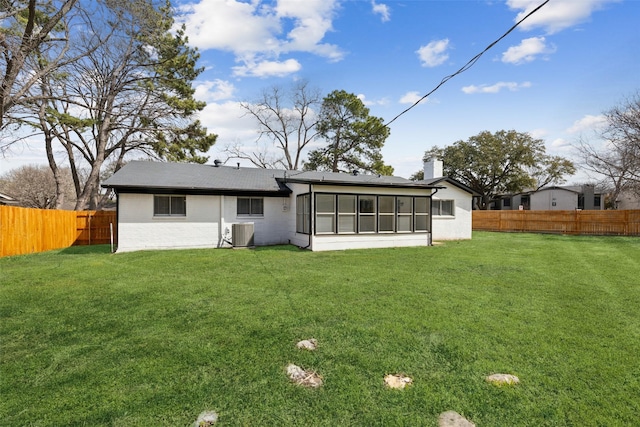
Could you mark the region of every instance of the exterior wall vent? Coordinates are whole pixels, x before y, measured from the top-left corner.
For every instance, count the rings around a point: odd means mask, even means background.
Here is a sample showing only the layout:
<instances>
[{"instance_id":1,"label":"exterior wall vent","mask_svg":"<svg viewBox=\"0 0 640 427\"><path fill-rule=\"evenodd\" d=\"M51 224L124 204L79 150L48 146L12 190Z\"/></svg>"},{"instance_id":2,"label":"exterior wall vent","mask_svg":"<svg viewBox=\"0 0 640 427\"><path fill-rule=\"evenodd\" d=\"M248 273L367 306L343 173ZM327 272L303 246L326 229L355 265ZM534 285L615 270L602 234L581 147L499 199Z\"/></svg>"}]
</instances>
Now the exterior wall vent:
<instances>
[{"instance_id":1,"label":"exterior wall vent","mask_svg":"<svg viewBox=\"0 0 640 427\"><path fill-rule=\"evenodd\" d=\"M254 223L236 223L232 225L232 246L235 248L241 248L254 247Z\"/></svg>"}]
</instances>

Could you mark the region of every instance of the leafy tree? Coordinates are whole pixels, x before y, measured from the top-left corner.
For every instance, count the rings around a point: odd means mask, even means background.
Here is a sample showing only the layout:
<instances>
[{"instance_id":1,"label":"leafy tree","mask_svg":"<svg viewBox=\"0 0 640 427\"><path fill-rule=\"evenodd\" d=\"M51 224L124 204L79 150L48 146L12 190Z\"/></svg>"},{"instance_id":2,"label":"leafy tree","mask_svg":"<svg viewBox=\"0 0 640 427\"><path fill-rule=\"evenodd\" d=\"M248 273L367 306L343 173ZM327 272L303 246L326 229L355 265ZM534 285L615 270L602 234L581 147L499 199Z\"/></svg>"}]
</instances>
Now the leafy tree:
<instances>
[{"instance_id":1,"label":"leafy tree","mask_svg":"<svg viewBox=\"0 0 640 427\"><path fill-rule=\"evenodd\" d=\"M355 169L388 175L393 174L393 168L383 163L381 150L390 131L383 123L383 119L369 115L369 110L357 96L342 90L335 90L324 98L318 119L317 128L318 136L328 142L326 146L309 152L308 160L304 165L304 170L323 170L335 172L348 172Z\"/></svg>"},{"instance_id":2,"label":"leafy tree","mask_svg":"<svg viewBox=\"0 0 640 427\"><path fill-rule=\"evenodd\" d=\"M537 164L526 169L527 172L531 177L535 183L534 187L536 191L543 187L552 184L561 184L565 182L564 176L575 174L576 169L573 162L560 156L543 155L540 159Z\"/></svg>"},{"instance_id":3,"label":"leafy tree","mask_svg":"<svg viewBox=\"0 0 640 427\"><path fill-rule=\"evenodd\" d=\"M50 34L54 32L65 34L69 32L68 17L78 0L55 1L57 0L38 1L34 0L0 1L0 20L0 68L0 130L7 124L6 118L13 108L29 101L28 90L37 83L41 77L50 73L69 59L70 42L68 37L54 37ZM33 65L36 53L47 51L51 60L37 69Z\"/></svg>"},{"instance_id":4,"label":"leafy tree","mask_svg":"<svg viewBox=\"0 0 640 427\"><path fill-rule=\"evenodd\" d=\"M607 120L605 126L594 134L597 141L604 141L604 145L589 140L581 139L576 147L582 160L580 165L603 179L603 184L611 189L609 196L613 207L621 192L629 190L640 197L640 91L603 114Z\"/></svg>"},{"instance_id":5,"label":"leafy tree","mask_svg":"<svg viewBox=\"0 0 640 427\"><path fill-rule=\"evenodd\" d=\"M278 86L273 86L263 91L260 99L255 102L242 102L241 107L256 120L259 126L259 135L255 150L250 152L238 146L228 146L225 150L230 157L240 158L249 160L258 167L283 167L290 170L298 170L301 166L305 148L314 138L316 134L316 118L315 109L320 106L321 98L319 90L310 88L307 81L298 81L288 91ZM269 150L273 145L280 151L279 155L273 156ZM266 138L271 143L264 145L260 145L261 138Z\"/></svg>"},{"instance_id":6,"label":"leafy tree","mask_svg":"<svg viewBox=\"0 0 640 427\"><path fill-rule=\"evenodd\" d=\"M97 3L85 24L89 30L73 33L75 48L86 53L83 57L41 78L31 106L31 124L42 132L50 166L55 176L58 169L54 155L55 146L60 143L71 167L77 195L76 209L97 209L106 198L99 186L102 167L105 162L113 162L115 171L123 164L127 155L137 153L156 158L174 161L204 162L208 159L202 155L215 143L216 135L208 134L194 115L205 107L205 103L196 101L192 84L203 69L195 67L199 56L197 50L190 48L182 27L173 33L172 9L168 3L160 6L149 0L133 2L122 0L111 0L105 3ZM80 179L79 172L85 165L88 171L86 180ZM48 63L46 52L41 52L40 64Z\"/></svg>"},{"instance_id":7,"label":"leafy tree","mask_svg":"<svg viewBox=\"0 0 640 427\"><path fill-rule=\"evenodd\" d=\"M33 208L46 209L52 209L62 205L63 200L59 202L58 197L69 196L71 202L75 194L69 169L61 169L60 174L63 178L63 186L61 194L58 194L56 181L50 168L45 165L27 165L14 169L10 170L0 178L0 188L9 194L17 200L21 206Z\"/></svg>"},{"instance_id":8,"label":"leafy tree","mask_svg":"<svg viewBox=\"0 0 640 427\"><path fill-rule=\"evenodd\" d=\"M574 173L573 163L559 157L552 157L545 154L544 141L535 139L526 133L519 133L513 130L507 131L502 130L495 133L485 131L471 137L466 141L457 141L453 145L442 148L435 147L425 153L424 158L439 158L443 160L444 174L463 183L481 195L480 208L485 209L498 194L517 192L524 189L552 183L562 183L564 175Z\"/></svg>"}]
</instances>

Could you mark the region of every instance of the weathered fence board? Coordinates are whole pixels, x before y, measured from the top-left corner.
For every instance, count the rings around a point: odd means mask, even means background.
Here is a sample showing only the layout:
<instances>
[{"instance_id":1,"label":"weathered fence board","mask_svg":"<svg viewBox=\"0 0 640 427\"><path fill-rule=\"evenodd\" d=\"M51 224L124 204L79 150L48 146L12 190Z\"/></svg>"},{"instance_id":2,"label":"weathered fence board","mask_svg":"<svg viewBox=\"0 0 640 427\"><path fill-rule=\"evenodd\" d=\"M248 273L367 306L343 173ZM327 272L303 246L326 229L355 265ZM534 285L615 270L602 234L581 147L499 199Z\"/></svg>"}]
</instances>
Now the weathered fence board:
<instances>
[{"instance_id":1,"label":"weathered fence board","mask_svg":"<svg viewBox=\"0 0 640 427\"><path fill-rule=\"evenodd\" d=\"M473 229L489 231L526 232L538 232L583 235L615 235L640 236L640 210L627 210L581 211L577 210L567 211L532 211L528 210L520 211L479 211L473 211Z\"/></svg>"},{"instance_id":2,"label":"weathered fence board","mask_svg":"<svg viewBox=\"0 0 640 427\"><path fill-rule=\"evenodd\" d=\"M116 213L111 211L79 211L45 210L6 206L0 206L0 256L5 256L39 252L55 249L64 248L75 245L102 244L110 244L111 232L111 225L115 236L116 236Z\"/></svg>"}]
</instances>

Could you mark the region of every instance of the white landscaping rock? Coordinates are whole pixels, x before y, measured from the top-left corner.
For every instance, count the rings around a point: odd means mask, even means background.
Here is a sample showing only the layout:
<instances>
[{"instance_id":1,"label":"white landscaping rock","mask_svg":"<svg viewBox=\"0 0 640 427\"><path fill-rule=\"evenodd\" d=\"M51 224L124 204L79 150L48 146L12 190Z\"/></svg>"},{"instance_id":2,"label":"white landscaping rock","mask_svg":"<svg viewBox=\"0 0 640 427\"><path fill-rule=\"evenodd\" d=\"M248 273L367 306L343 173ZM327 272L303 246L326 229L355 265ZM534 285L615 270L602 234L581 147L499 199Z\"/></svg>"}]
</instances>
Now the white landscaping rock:
<instances>
[{"instance_id":1,"label":"white landscaping rock","mask_svg":"<svg viewBox=\"0 0 640 427\"><path fill-rule=\"evenodd\" d=\"M400 374L393 375L389 374L384 377L384 381L386 385L390 388L397 389L404 389L405 387L413 382L411 378L405 376Z\"/></svg>"},{"instance_id":2,"label":"white landscaping rock","mask_svg":"<svg viewBox=\"0 0 640 427\"><path fill-rule=\"evenodd\" d=\"M497 373L499 374L494 374L490 375L485 378L486 381L498 386L505 385L514 385L519 383L519 379L516 375Z\"/></svg>"},{"instance_id":3,"label":"white landscaping rock","mask_svg":"<svg viewBox=\"0 0 640 427\"><path fill-rule=\"evenodd\" d=\"M300 367L294 364L289 364L286 369L288 377L297 384L307 387L315 388L320 387L323 383L322 378L316 373L312 371L307 371Z\"/></svg>"},{"instance_id":4,"label":"white landscaping rock","mask_svg":"<svg viewBox=\"0 0 640 427\"><path fill-rule=\"evenodd\" d=\"M217 422L218 418L218 413L211 411L205 411L199 415L197 419L193 425L193 427L210 427Z\"/></svg>"},{"instance_id":5,"label":"white landscaping rock","mask_svg":"<svg viewBox=\"0 0 640 427\"><path fill-rule=\"evenodd\" d=\"M465 418L461 415L454 411L448 411L440 414L438 421L438 427L475 427L475 424Z\"/></svg>"},{"instance_id":6,"label":"white landscaping rock","mask_svg":"<svg viewBox=\"0 0 640 427\"><path fill-rule=\"evenodd\" d=\"M299 341L296 345L298 349L303 349L312 351L317 349L317 340L312 338L311 339Z\"/></svg>"}]
</instances>

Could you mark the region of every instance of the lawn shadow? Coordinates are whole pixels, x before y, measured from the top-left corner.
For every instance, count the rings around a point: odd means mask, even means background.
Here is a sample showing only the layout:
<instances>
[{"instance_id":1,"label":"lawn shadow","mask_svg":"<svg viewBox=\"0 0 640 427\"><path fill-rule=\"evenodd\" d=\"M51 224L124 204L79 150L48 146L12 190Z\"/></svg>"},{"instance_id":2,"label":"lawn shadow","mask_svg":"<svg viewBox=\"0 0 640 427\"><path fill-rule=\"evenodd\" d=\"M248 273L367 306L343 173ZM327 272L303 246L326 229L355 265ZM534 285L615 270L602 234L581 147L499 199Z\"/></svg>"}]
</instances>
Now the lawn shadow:
<instances>
[{"instance_id":1,"label":"lawn shadow","mask_svg":"<svg viewBox=\"0 0 640 427\"><path fill-rule=\"evenodd\" d=\"M264 246L260 246L253 248L253 250L258 251L279 251L294 252L298 252L302 250L302 249L297 246L290 244L284 244L280 245Z\"/></svg>"},{"instance_id":2,"label":"lawn shadow","mask_svg":"<svg viewBox=\"0 0 640 427\"><path fill-rule=\"evenodd\" d=\"M99 245L91 245L73 246L63 249L58 253L61 255L76 255L99 254L107 254L111 253L111 246L107 244L103 244Z\"/></svg>"}]
</instances>

